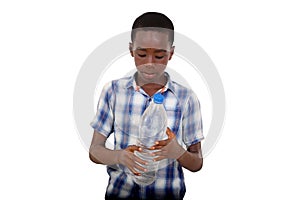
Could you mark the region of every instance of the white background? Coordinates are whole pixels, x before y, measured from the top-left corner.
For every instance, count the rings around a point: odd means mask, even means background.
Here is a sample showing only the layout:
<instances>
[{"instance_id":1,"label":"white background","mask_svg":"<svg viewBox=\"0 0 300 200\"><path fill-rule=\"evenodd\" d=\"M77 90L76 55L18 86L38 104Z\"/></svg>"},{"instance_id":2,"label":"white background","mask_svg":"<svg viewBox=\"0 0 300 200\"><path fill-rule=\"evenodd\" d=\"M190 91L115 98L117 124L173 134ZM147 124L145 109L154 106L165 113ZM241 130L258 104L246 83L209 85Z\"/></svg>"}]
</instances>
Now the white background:
<instances>
[{"instance_id":1,"label":"white background","mask_svg":"<svg viewBox=\"0 0 300 200\"><path fill-rule=\"evenodd\" d=\"M185 199L299 199L300 162L298 153L300 149L298 145L300 100L299 95L299 55L300 51L299 8L296 0L274 1L261 0L245 1L177 1L152 1L8 1L0 3L0 89L1 93L0 116L1 122L0 157L1 161L0 180L1 188L0 199L103 199L108 177L104 166L96 165L89 161L87 152L81 143L74 124L72 111L73 91L76 77L85 59L98 45L115 35L129 30L135 18L146 11L161 11L173 19L176 30L197 42L209 55L217 67L225 87L226 99L226 120L222 135L214 150L205 159L203 169L196 173L186 172L187 193Z\"/></svg>"}]
</instances>

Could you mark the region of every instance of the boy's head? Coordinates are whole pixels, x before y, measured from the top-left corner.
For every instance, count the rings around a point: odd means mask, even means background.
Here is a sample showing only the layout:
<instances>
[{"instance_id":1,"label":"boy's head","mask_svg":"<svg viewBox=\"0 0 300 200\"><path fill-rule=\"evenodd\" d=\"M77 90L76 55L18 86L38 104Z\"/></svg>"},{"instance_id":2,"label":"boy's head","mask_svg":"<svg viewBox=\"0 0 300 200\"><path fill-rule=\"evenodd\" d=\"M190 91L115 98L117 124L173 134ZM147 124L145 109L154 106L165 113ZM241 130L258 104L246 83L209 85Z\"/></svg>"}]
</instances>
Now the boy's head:
<instances>
[{"instance_id":1,"label":"boy's head","mask_svg":"<svg viewBox=\"0 0 300 200\"><path fill-rule=\"evenodd\" d=\"M135 38L137 32L141 30L146 30L150 31L151 30L155 31L164 32L168 34L168 39L170 43L171 47L173 45L174 37L174 27L172 21L165 15L161 13L153 12L147 12L138 17L134 22L132 27L131 38L132 42L134 42Z\"/></svg>"},{"instance_id":2,"label":"boy's head","mask_svg":"<svg viewBox=\"0 0 300 200\"><path fill-rule=\"evenodd\" d=\"M132 27L131 38L132 42L129 46L130 52L135 62L140 80L142 82L156 82L162 79L163 74L169 60L171 59L174 52L173 42L174 40L174 27L172 21L168 17L163 14L155 12L147 12L138 17L134 22Z\"/></svg>"}]
</instances>

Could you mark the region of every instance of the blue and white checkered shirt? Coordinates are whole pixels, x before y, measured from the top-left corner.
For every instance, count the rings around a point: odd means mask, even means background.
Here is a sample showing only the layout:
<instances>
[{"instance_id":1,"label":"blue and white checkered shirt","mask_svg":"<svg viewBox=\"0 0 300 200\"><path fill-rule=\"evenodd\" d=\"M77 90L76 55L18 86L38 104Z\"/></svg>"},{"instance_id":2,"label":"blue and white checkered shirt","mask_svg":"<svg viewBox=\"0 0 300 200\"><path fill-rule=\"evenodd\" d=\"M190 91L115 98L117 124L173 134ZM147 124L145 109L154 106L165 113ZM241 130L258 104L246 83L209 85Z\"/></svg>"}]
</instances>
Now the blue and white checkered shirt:
<instances>
[{"instance_id":1,"label":"blue and white checkered shirt","mask_svg":"<svg viewBox=\"0 0 300 200\"><path fill-rule=\"evenodd\" d=\"M151 101L151 97L141 88L136 85L135 76L132 76L112 81L104 86L99 101L96 115L91 125L95 130L106 137L114 132L114 149L124 149L130 145L137 145L139 121L143 113ZM108 173L110 177L107 189L106 196L121 199L182 199L186 192L182 167L176 160L170 160L164 159L169 163L157 171L155 182L147 186L139 186L133 180L133 176L128 169L121 165L115 166L108 166ZM170 79L169 74L164 74L169 78L163 92L159 90L164 95L165 99L163 103L168 117L168 126L176 135L177 140L182 146L187 147L200 141L204 138L202 130L202 121L200 108L200 104L197 97L193 91L184 87Z\"/></svg>"}]
</instances>

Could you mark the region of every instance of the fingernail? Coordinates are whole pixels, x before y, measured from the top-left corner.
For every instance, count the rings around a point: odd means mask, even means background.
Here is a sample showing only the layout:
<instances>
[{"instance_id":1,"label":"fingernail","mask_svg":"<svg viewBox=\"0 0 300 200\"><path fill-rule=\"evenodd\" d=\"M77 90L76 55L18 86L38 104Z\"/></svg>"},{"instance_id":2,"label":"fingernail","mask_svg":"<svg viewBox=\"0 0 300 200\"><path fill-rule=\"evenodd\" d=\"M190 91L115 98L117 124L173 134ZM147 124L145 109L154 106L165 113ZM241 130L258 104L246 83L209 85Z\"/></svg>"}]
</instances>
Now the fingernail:
<instances>
[{"instance_id":1,"label":"fingernail","mask_svg":"<svg viewBox=\"0 0 300 200\"><path fill-rule=\"evenodd\" d=\"M155 144L159 144L159 142L155 142Z\"/></svg>"},{"instance_id":2,"label":"fingernail","mask_svg":"<svg viewBox=\"0 0 300 200\"><path fill-rule=\"evenodd\" d=\"M144 172L147 172L147 169L144 169Z\"/></svg>"}]
</instances>

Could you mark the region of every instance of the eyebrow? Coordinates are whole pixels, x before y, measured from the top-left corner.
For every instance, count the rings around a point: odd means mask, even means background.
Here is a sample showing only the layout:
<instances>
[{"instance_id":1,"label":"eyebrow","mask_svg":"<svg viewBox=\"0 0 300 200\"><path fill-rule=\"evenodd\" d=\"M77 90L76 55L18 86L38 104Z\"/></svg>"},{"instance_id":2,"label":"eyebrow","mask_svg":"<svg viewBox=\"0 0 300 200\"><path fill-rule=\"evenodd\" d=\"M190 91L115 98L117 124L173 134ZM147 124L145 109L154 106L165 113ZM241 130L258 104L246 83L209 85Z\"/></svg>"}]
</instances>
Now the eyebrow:
<instances>
[{"instance_id":1,"label":"eyebrow","mask_svg":"<svg viewBox=\"0 0 300 200\"><path fill-rule=\"evenodd\" d=\"M155 49L154 53L155 51L156 53L159 52L167 52L167 50L163 49ZM147 48L145 48L137 47L136 50L147 51Z\"/></svg>"}]
</instances>

